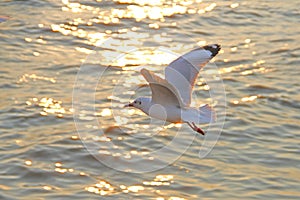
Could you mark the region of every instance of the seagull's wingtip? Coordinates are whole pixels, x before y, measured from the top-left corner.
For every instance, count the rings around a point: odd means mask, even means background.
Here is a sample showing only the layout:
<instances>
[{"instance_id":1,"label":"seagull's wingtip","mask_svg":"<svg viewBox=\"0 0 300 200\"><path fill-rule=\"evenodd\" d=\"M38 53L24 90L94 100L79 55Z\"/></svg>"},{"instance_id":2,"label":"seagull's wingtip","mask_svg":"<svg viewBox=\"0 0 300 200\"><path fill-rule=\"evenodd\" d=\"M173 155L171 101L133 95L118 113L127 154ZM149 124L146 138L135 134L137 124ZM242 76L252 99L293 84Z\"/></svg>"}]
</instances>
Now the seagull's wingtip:
<instances>
[{"instance_id":1,"label":"seagull's wingtip","mask_svg":"<svg viewBox=\"0 0 300 200\"><path fill-rule=\"evenodd\" d=\"M217 44L210 44L212 45L207 45L202 47L202 48L211 52L212 53L211 57L213 57L217 55L221 48L221 45Z\"/></svg>"}]
</instances>

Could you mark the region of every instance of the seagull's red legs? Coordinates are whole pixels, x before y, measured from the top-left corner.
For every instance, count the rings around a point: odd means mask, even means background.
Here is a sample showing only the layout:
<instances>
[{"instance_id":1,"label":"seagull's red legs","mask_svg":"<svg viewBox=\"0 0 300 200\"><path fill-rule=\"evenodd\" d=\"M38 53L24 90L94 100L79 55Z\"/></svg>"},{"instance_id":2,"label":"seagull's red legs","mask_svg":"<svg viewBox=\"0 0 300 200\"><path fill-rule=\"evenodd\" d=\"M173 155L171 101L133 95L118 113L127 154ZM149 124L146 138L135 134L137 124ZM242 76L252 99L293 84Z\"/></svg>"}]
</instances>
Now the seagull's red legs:
<instances>
[{"instance_id":1,"label":"seagull's red legs","mask_svg":"<svg viewBox=\"0 0 300 200\"><path fill-rule=\"evenodd\" d=\"M189 122L186 123L195 131L203 135L205 135L204 131L200 128L196 126L194 122L192 122L192 126Z\"/></svg>"}]
</instances>

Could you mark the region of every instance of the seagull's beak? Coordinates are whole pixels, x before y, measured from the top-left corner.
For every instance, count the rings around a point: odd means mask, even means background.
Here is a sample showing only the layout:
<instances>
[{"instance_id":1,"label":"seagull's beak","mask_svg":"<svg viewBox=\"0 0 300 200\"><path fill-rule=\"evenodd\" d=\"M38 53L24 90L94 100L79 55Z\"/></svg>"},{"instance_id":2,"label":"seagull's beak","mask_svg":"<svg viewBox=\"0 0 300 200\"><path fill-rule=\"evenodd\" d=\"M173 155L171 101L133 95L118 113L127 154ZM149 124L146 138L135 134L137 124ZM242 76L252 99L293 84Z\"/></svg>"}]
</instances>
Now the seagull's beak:
<instances>
[{"instance_id":1,"label":"seagull's beak","mask_svg":"<svg viewBox=\"0 0 300 200\"><path fill-rule=\"evenodd\" d=\"M123 107L133 107L133 103L128 103L130 104L127 104Z\"/></svg>"}]
</instances>

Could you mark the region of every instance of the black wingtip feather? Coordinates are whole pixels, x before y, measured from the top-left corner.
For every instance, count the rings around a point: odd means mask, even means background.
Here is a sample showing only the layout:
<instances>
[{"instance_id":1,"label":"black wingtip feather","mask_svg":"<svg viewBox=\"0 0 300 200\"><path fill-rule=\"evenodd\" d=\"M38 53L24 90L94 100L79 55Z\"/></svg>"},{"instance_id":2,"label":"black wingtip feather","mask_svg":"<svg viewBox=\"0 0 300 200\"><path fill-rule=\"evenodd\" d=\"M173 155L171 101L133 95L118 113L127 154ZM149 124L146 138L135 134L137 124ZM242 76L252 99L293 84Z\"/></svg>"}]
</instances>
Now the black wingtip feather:
<instances>
[{"instance_id":1,"label":"black wingtip feather","mask_svg":"<svg viewBox=\"0 0 300 200\"><path fill-rule=\"evenodd\" d=\"M213 57L217 55L221 48L222 47L218 44L213 44L211 45L207 45L202 47L202 48L211 52L212 53L211 57Z\"/></svg>"}]
</instances>

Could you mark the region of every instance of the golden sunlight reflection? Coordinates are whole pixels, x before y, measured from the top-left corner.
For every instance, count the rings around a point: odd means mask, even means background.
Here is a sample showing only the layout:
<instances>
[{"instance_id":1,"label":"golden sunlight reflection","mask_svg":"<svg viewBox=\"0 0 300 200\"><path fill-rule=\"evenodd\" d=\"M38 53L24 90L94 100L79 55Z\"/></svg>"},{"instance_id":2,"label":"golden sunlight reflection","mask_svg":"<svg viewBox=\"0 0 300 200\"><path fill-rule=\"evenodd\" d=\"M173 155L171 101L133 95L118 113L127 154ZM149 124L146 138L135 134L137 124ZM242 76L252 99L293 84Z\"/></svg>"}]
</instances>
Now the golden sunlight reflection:
<instances>
[{"instance_id":1,"label":"golden sunlight reflection","mask_svg":"<svg viewBox=\"0 0 300 200\"><path fill-rule=\"evenodd\" d=\"M118 125L124 125L128 123L129 119L125 117L117 116L115 116L115 120Z\"/></svg>"},{"instance_id":2,"label":"golden sunlight reflection","mask_svg":"<svg viewBox=\"0 0 300 200\"><path fill-rule=\"evenodd\" d=\"M142 6L148 5L155 6L159 6L163 5L163 0L113 0L116 2L123 4L136 4Z\"/></svg>"},{"instance_id":3,"label":"golden sunlight reflection","mask_svg":"<svg viewBox=\"0 0 300 200\"><path fill-rule=\"evenodd\" d=\"M133 4L135 5L128 5L127 10L115 9L113 10L112 15L121 18L133 18L137 21L141 21L143 19L147 18L155 20L159 20L163 22L165 21L164 17L170 17L177 14L194 14L196 13L201 14L212 11L217 5L216 3L212 3L204 7L200 4L203 1L199 0L186 0L176 1L171 4L169 2L165 1L158 0L154 1L150 1L142 0L143 1L135 0L119 0L116 2L122 3Z\"/></svg>"},{"instance_id":4,"label":"golden sunlight reflection","mask_svg":"<svg viewBox=\"0 0 300 200\"><path fill-rule=\"evenodd\" d=\"M179 123L172 123L167 125L166 125L162 128L166 129L173 128L174 127L179 128L183 125Z\"/></svg>"},{"instance_id":5,"label":"golden sunlight reflection","mask_svg":"<svg viewBox=\"0 0 300 200\"><path fill-rule=\"evenodd\" d=\"M126 87L131 87L133 85L142 85L145 81L142 76L131 76L130 79L125 79L124 81L126 82L122 84L125 86ZM123 71L129 70L133 70L131 69L133 68L125 67L121 69L125 70ZM131 94L133 95L136 93ZM126 90L125 94L127 92Z\"/></svg>"},{"instance_id":6,"label":"golden sunlight reflection","mask_svg":"<svg viewBox=\"0 0 300 200\"><path fill-rule=\"evenodd\" d=\"M172 196L166 199L162 197L159 197L155 199L157 200L187 200L184 198L178 197L174 197Z\"/></svg>"},{"instance_id":7,"label":"golden sunlight reflection","mask_svg":"<svg viewBox=\"0 0 300 200\"><path fill-rule=\"evenodd\" d=\"M79 25L91 26L95 24L113 25L121 23L121 19L134 19L137 21L148 19L154 20L148 24L149 28L158 29L161 27L161 23L165 22L167 17L171 17L175 15L192 14L201 14L212 11L217 5L216 3L207 4L202 2L201 0L181 0L172 2L160 0L149 1L145 0L115 0L115 2L122 4L129 4L124 8L113 8L109 10L103 10L98 7L83 4L76 2L69 2L69 0L62 0L63 5L62 9L64 12L83 13L82 15L90 14L96 17L85 19L79 17L65 23L59 24L51 24L50 26L53 32L59 32L63 35L73 35L74 37L85 38L87 43L96 46L103 42L109 37L114 35L111 30L104 30L102 33L89 31L79 28ZM168 26L176 26L177 22L172 21L168 22ZM119 33L124 33L129 31L127 28L125 31L121 29L116 31ZM129 40L118 40L119 43L125 43ZM31 38L25 38L26 42L32 42ZM84 49L76 48L80 51L89 52ZM130 30L134 32L138 29L134 27ZM130 37L133 39L129 42L136 40L136 37ZM42 43L46 41L38 40ZM42 23L40 27L44 27ZM123 44L118 46L124 46Z\"/></svg>"},{"instance_id":8,"label":"golden sunlight reflection","mask_svg":"<svg viewBox=\"0 0 300 200\"><path fill-rule=\"evenodd\" d=\"M39 36L38 40L37 38L36 41L38 43L43 44L47 44L47 42L48 41L44 40L43 36ZM27 42L31 42L34 40L30 38L28 38L27 37L23 39ZM42 28L45 26L43 24L39 24L39 27Z\"/></svg>"},{"instance_id":9,"label":"golden sunlight reflection","mask_svg":"<svg viewBox=\"0 0 300 200\"><path fill-rule=\"evenodd\" d=\"M135 114L135 109L128 109L127 111L130 116Z\"/></svg>"},{"instance_id":10,"label":"golden sunlight reflection","mask_svg":"<svg viewBox=\"0 0 300 200\"><path fill-rule=\"evenodd\" d=\"M121 58L115 61L112 65L115 66L123 67L124 70L132 69L132 67L126 67L124 66L135 65L146 65L144 64L151 65L166 65L168 64L176 58L178 57L168 52L165 52L161 50L157 49L154 50L140 50L129 53L125 55Z\"/></svg>"},{"instance_id":11,"label":"golden sunlight reflection","mask_svg":"<svg viewBox=\"0 0 300 200\"><path fill-rule=\"evenodd\" d=\"M53 189L51 186L43 186L44 191L45 190L48 190L49 191Z\"/></svg>"},{"instance_id":12,"label":"golden sunlight reflection","mask_svg":"<svg viewBox=\"0 0 300 200\"><path fill-rule=\"evenodd\" d=\"M38 56L40 56L40 53L38 52L33 52L33 55L37 57Z\"/></svg>"},{"instance_id":13,"label":"golden sunlight reflection","mask_svg":"<svg viewBox=\"0 0 300 200\"><path fill-rule=\"evenodd\" d=\"M30 81L30 80L35 81L39 80L46 81L53 83L57 83L56 82L55 78L49 77L41 76L34 74L24 74L23 76L19 78L18 83L24 83L22 82L26 83Z\"/></svg>"},{"instance_id":14,"label":"golden sunlight reflection","mask_svg":"<svg viewBox=\"0 0 300 200\"><path fill-rule=\"evenodd\" d=\"M163 186L161 185L167 186L171 184L172 182L173 184L173 177L174 179L173 175L157 175L154 179L153 181L144 181L143 183L144 185L157 186Z\"/></svg>"},{"instance_id":15,"label":"golden sunlight reflection","mask_svg":"<svg viewBox=\"0 0 300 200\"><path fill-rule=\"evenodd\" d=\"M265 73L269 71L270 70L268 70L264 67L259 67L261 68L248 70L241 72L241 75L248 75L256 73Z\"/></svg>"},{"instance_id":16,"label":"golden sunlight reflection","mask_svg":"<svg viewBox=\"0 0 300 200\"><path fill-rule=\"evenodd\" d=\"M209 12L213 10L217 5L216 3L213 3L211 4L204 9L206 12Z\"/></svg>"},{"instance_id":17,"label":"golden sunlight reflection","mask_svg":"<svg viewBox=\"0 0 300 200\"><path fill-rule=\"evenodd\" d=\"M62 163L58 162L56 162L55 165L55 170L53 171L63 174L69 172L70 173L74 172L74 169L72 168L64 168L62 167Z\"/></svg>"},{"instance_id":18,"label":"golden sunlight reflection","mask_svg":"<svg viewBox=\"0 0 300 200\"><path fill-rule=\"evenodd\" d=\"M79 140L80 138L76 135L72 135L71 138L73 140Z\"/></svg>"},{"instance_id":19,"label":"golden sunlight reflection","mask_svg":"<svg viewBox=\"0 0 300 200\"><path fill-rule=\"evenodd\" d=\"M90 54L94 51L86 48L80 47L75 47L75 49L79 52L87 54Z\"/></svg>"},{"instance_id":20,"label":"golden sunlight reflection","mask_svg":"<svg viewBox=\"0 0 300 200\"><path fill-rule=\"evenodd\" d=\"M254 63L251 65L246 65L242 64L234 66L223 68L219 70L222 74L234 72L238 72L242 75L250 75L256 73L266 73L271 71L271 69L267 69L267 68L260 66L266 62L263 60L258 60L258 61ZM225 60L224 61L225 63Z\"/></svg>"},{"instance_id":21,"label":"golden sunlight reflection","mask_svg":"<svg viewBox=\"0 0 300 200\"><path fill-rule=\"evenodd\" d=\"M72 3L68 1L70 0L62 0L62 3L66 6L62 7L63 12L64 11L70 11L75 13L82 12L85 10L91 10L95 9L91 6L83 5L79 3Z\"/></svg>"},{"instance_id":22,"label":"golden sunlight reflection","mask_svg":"<svg viewBox=\"0 0 300 200\"><path fill-rule=\"evenodd\" d=\"M239 5L239 3L233 3L229 6L232 8L237 8Z\"/></svg>"},{"instance_id":23,"label":"golden sunlight reflection","mask_svg":"<svg viewBox=\"0 0 300 200\"><path fill-rule=\"evenodd\" d=\"M24 163L26 166L31 166L32 165L32 161L30 160L25 160Z\"/></svg>"},{"instance_id":24,"label":"golden sunlight reflection","mask_svg":"<svg viewBox=\"0 0 300 200\"><path fill-rule=\"evenodd\" d=\"M111 138L104 136L94 136L91 138L95 141L100 142L107 142L111 141Z\"/></svg>"},{"instance_id":25,"label":"golden sunlight reflection","mask_svg":"<svg viewBox=\"0 0 300 200\"><path fill-rule=\"evenodd\" d=\"M62 102L51 98L49 98L45 97L40 99L36 98L33 98L25 102L29 106L35 105L36 106L42 107L43 109L40 113L40 115L45 116L49 115L47 114L52 114L57 116L57 117L61 118L65 115L63 114L72 114L73 110L72 108L68 109L67 109L62 106Z\"/></svg>"},{"instance_id":26,"label":"golden sunlight reflection","mask_svg":"<svg viewBox=\"0 0 300 200\"><path fill-rule=\"evenodd\" d=\"M172 182L173 184L173 175L167 174L165 175L157 175L154 179L153 181L145 181L141 184L137 184L129 185L122 184L118 185L114 185L105 180L101 180L90 186L85 187L85 190L88 192L103 196L110 195L118 193L137 193L145 191L152 192L153 190L153 186L159 187L162 186L169 186ZM170 197L167 199L183 199L178 197L172 196L174 197Z\"/></svg>"},{"instance_id":27,"label":"golden sunlight reflection","mask_svg":"<svg viewBox=\"0 0 300 200\"><path fill-rule=\"evenodd\" d=\"M109 37L107 33L103 33L89 32L82 29L78 29L77 27L79 23L84 23L79 20L80 19L75 19L74 22L69 22L69 24L52 24L51 27L52 31L55 32L59 32L63 35L71 35L75 37L88 39L87 40L86 43L92 45L96 46L97 43L105 41L105 40ZM78 51L82 51L85 53L89 53L92 51L81 47L76 47L77 52Z\"/></svg>"},{"instance_id":28,"label":"golden sunlight reflection","mask_svg":"<svg viewBox=\"0 0 300 200\"><path fill-rule=\"evenodd\" d=\"M247 43L247 44L251 42L251 39L245 39L245 43Z\"/></svg>"},{"instance_id":29,"label":"golden sunlight reflection","mask_svg":"<svg viewBox=\"0 0 300 200\"><path fill-rule=\"evenodd\" d=\"M118 192L127 193L137 193L141 191L145 190L145 187L141 185L131 185L133 186L120 185L119 187L115 186L104 180L102 180L91 186L85 187L85 190L91 193L94 193L103 196L110 195Z\"/></svg>"},{"instance_id":30,"label":"golden sunlight reflection","mask_svg":"<svg viewBox=\"0 0 300 200\"><path fill-rule=\"evenodd\" d=\"M232 47L230 50L233 52L237 51L238 48L236 47Z\"/></svg>"},{"instance_id":31,"label":"golden sunlight reflection","mask_svg":"<svg viewBox=\"0 0 300 200\"><path fill-rule=\"evenodd\" d=\"M198 41L197 44L199 46L203 46L207 44L207 42L203 40L202 41Z\"/></svg>"},{"instance_id":32,"label":"golden sunlight reflection","mask_svg":"<svg viewBox=\"0 0 300 200\"><path fill-rule=\"evenodd\" d=\"M232 103L236 105L239 104L244 103L248 103L253 102L257 99L261 97L258 95L251 95L253 96L248 96L244 97L239 100L233 100Z\"/></svg>"},{"instance_id":33,"label":"golden sunlight reflection","mask_svg":"<svg viewBox=\"0 0 300 200\"><path fill-rule=\"evenodd\" d=\"M130 192L134 192L134 193L144 190L144 187L142 186L137 185L133 186L130 186L126 188L126 186L123 190L123 191L126 190L128 190Z\"/></svg>"},{"instance_id":34,"label":"golden sunlight reflection","mask_svg":"<svg viewBox=\"0 0 300 200\"><path fill-rule=\"evenodd\" d=\"M91 193L94 193L102 196L107 195L114 193L115 188L109 183L103 180L100 181L94 185L92 186L86 187L85 190Z\"/></svg>"},{"instance_id":35,"label":"golden sunlight reflection","mask_svg":"<svg viewBox=\"0 0 300 200\"><path fill-rule=\"evenodd\" d=\"M256 100L258 96L254 95L255 96L244 97L240 100L243 102L250 102L255 100L255 98Z\"/></svg>"},{"instance_id":36,"label":"golden sunlight reflection","mask_svg":"<svg viewBox=\"0 0 300 200\"><path fill-rule=\"evenodd\" d=\"M103 117L111 116L112 114L111 110L107 108L104 109L98 114Z\"/></svg>"}]
</instances>

